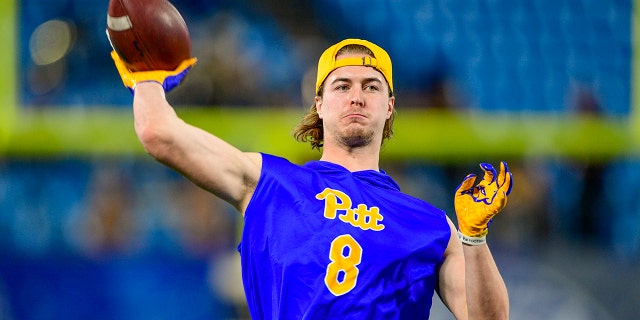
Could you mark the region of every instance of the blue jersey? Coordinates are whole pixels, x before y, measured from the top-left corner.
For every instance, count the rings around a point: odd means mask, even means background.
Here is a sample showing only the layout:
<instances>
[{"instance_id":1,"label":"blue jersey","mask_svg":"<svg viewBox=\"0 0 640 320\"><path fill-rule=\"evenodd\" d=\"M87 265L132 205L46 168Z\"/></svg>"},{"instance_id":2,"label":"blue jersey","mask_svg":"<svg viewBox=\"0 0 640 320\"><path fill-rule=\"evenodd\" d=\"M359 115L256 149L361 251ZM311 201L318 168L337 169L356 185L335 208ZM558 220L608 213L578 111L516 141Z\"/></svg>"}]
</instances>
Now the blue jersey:
<instances>
[{"instance_id":1,"label":"blue jersey","mask_svg":"<svg viewBox=\"0 0 640 320\"><path fill-rule=\"evenodd\" d=\"M441 263L451 232L444 212L423 201L400 192L398 185L385 173L372 170L352 172L339 165L322 161L313 161L300 166L278 157L263 154L261 177L246 211L243 235L239 248L241 255L243 282L252 319L425 319L429 317L431 302L437 281L437 269Z\"/></svg>"}]
</instances>

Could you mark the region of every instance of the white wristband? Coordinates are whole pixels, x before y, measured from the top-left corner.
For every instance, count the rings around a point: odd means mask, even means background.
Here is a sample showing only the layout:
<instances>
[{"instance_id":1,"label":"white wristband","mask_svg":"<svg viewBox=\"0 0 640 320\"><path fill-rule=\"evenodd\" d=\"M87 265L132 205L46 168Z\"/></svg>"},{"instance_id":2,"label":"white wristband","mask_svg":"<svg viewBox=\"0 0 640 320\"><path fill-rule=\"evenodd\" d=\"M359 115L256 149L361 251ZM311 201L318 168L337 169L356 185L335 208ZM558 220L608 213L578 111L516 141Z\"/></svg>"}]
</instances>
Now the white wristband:
<instances>
[{"instance_id":1,"label":"white wristband","mask_svg":"<svg viewBox=\"0 0 640 320\"><path fill-rule=\"evenodd\" d=\"M458 232L458 239L464 244L475 246L482 245L486 243L486 235L482 237L470 237L463 234L459 231Z\"/></svg>"}]
</instances>

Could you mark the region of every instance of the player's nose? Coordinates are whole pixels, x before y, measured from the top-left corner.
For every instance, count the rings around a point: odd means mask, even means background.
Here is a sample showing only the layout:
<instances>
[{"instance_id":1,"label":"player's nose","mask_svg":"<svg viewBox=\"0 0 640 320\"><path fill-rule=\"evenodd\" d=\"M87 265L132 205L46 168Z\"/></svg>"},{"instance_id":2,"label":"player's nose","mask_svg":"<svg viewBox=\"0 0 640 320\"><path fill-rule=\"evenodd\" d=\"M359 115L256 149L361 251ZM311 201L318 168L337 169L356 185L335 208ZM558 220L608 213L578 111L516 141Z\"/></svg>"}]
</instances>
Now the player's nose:
<instances>
[{"instance_id":1,"label":"player's nose","mask_svg":"<svg viewBox=\"0 0 640 320\"><path fill-rule=\"evenodd\" d=\"M350 100L350 105L353 106L360 107L364 105L363 89L357 88L357 87L352 90L351 89Z\"/></svg>"}]
</instances>

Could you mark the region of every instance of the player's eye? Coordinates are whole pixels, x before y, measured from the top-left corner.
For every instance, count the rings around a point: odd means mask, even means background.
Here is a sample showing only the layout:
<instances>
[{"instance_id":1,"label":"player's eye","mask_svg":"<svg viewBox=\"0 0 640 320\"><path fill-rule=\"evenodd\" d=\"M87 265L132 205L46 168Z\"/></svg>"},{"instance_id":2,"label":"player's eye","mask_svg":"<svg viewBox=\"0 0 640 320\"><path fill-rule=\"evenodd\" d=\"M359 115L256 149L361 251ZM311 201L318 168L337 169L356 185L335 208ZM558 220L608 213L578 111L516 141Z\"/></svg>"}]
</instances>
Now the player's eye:
<instances>
[{"instance_id":1,"label":"player's eye","mask_svg":"<svg viewBox=\"0 0 640 320\"><path fill-rule=\"evenodd\" d=\"M380 87L376 85L370 84L371 85L367 85L364 87L364 91L375 92L380 91Z\"/></svg>"}]
</instances>

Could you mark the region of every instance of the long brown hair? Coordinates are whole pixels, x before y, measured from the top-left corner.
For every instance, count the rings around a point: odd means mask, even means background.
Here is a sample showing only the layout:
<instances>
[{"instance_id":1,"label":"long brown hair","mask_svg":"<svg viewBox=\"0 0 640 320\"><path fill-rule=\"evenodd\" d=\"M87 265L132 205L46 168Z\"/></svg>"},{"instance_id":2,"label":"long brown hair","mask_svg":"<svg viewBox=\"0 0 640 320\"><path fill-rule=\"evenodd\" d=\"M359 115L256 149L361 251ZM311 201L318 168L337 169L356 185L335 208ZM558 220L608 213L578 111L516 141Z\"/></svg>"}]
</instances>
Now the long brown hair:
<instances>
[{"instance_id":1,"label":"long brown hair","mask_svg":"<svg viewBox=\"0 0 640 320\"><path fill-rule=\"evenodd\" d=\"M299 124L294 128L293 133L294 138L300 142L310 142L312 149L320 149L323 145L324 138L323 121L318 114L315 101L310 108L308 113L304 116ZM336 55L336 57L345 54L365 54L369 56L374 57L373 51L362 45L347 45L339 50ZM393 124L396 112L395 107L389 119L386 120L383 130L383 137L382 142L393 137ZM321 97L323 94L324 82L317 91L316 95ZM389 97L393 97L393 93L389 87Z\"/></svg>"}]
</instances>

